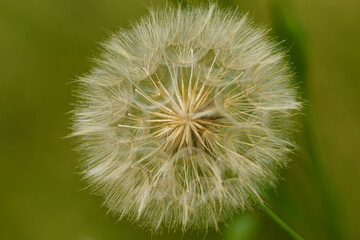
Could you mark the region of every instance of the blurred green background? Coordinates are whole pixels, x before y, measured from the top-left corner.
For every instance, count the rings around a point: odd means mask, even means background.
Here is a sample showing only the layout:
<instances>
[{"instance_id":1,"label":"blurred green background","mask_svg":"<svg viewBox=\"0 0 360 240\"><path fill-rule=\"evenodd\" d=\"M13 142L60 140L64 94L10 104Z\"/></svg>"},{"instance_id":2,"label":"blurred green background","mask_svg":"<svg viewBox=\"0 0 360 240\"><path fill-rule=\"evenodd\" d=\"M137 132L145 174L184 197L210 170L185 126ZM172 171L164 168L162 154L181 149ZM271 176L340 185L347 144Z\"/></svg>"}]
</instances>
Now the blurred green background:
<instances>
[{"instance_id":1,"label":"blurred green background","mask_svg":"<svg viewBox=\"0 0 360 240\"><path fill-rule=\"evenodd\" d=\"M238 215L217 233L212 228L206 233L172 233L155 236L123 220L119 222L101 206L101 198L90 195L77 173L78 154L70 150L75 146L65 137L70 131L69 112L75 99L70 95L74 85L69 83L91 68L91 58L99 52L99 42L107 38L109 31L114 31L145 14L148 6L164 6L167 1L83 0L0 0L0 171L0 239L30 240L65 240L150 239L289 239L288 235L260 211ZM308 99L303 121L309 123L308 130L300 128L297 138L300 149L287 169L283 169L283 178L276 191L270 192L268 202L276 213L306 239L360 239L359 215L360 211L360 57L360 0L300 0L286 1L264 0L226 0L219 5L238 7L240 11L250 12L255 22L264 23L272 28L274 34L288 46L300 79L305 81L305 92ZM307 148L306 131L318 156L315 171Z\"/></svg>"}]
</instances>

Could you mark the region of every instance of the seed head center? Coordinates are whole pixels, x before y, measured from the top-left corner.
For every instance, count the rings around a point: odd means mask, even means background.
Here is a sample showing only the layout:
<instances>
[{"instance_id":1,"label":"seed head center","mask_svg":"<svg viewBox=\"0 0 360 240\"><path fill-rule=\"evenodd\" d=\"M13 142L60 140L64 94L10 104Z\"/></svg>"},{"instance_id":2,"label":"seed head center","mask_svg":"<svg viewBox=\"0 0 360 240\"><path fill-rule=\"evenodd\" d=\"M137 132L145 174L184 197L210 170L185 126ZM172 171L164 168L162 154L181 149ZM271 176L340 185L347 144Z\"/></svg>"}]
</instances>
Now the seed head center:
<instances>
[{"instance_id":1,"label":"seed head center","mask_svg":"<svg viewBox=\"0 0 360 240\"><path fill-rule=\"evenodd\" d=\"M206 151L211 151L212 145L216 139L216 133L217 135L216 127L220 125L218 120L218 117L203 115L203 111L199 112L181 111L173 115L166 124L167 131L164 132L161 137L164 139L163 144L164 148L168 149L169 152L173 154L184 148L192 149L193 148L200 148L208 150Z\"/></svg>"}]
</instances>

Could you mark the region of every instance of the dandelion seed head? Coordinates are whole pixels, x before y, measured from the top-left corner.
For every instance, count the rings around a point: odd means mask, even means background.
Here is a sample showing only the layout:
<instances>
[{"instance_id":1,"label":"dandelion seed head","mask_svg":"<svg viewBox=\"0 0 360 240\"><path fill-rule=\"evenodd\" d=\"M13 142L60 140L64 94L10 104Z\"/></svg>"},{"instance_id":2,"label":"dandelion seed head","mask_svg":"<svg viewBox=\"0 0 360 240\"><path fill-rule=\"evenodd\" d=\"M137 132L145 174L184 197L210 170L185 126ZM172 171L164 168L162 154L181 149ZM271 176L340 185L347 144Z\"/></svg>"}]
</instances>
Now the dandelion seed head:
<instances>
[{"instance_id":1,"label":"dandelion seed head","mask_svg":"<svg viewBox=\"0 0 360 240\"><path fill-rule=\"evenodd\" d=\"M219 222L225 221L237 212L249 209L257 202L261 202L266 189L275 186L279 169L285 166L288 161L287 154L293 146L289 138L292 124L291 115L300 107L292 80L292 74L283 52L267 35L267 30L256 26L246 16L231 10L222 10L213 4L208 7L169 7L163 10L152 10L129 30L122 30L114 34L103 45L104 50L91 72L79 79L78 101L73 116L73 135L79 139L79 151L83 154L82 167L84 176L95 193L104 197L104 205L121 218L126 217L153 231L165 229L181 229L217 227Z\"/></svg>"}]
</instances>

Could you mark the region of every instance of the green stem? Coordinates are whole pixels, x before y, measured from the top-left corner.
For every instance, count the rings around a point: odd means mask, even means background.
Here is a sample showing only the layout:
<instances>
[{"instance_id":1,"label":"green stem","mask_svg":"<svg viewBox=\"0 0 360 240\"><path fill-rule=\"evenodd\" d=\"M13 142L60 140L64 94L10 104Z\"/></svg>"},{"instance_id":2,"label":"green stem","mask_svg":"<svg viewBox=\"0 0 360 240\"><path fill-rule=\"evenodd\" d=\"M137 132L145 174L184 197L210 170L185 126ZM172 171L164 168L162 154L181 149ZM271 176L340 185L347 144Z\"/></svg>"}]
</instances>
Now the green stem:
<instances>
[{"instance_id":1,"label":"green stem","mask_svg":"<svg viewBox=\"0 0 360 240\"><path fill-rule=\"evenodd\" d=\"M306 104L303 109L303 114L302 121L304 141L304 150L308 155L310 161L309 172L312 176L315 186L320 194L319 195L325 211L325 219L328 231L328 239L333 239L335 240L344 238L344 234L342 231L340 206L338 202L337 195L331 182L324 169L319 148L315 140L313 122L314 124L314 118L311 107ZM276 34L283 39L287 39L287 45L285 44L286 48L290 49L290 58L296 68L298 84L302 91L302 95L301 97L306 103L311 102L309 97L307 81L306 79L307 75L307 46L306 35L301 25L297 19L295 14L292 13L292 1L286 0L274 0L273 10L274 24Z\"/></svg>"},{"instance_id":2,"label":"green stem","mask_svg":"<svg viewBox=\"0 0 360 240\"><path fill-rule=\"evenodd\" d=\"M290 227L278 216L269 208L264 204L261 204L261 206L266 214L275 222L285 231L294 239L297 240L303 240L303 238L298 234Z\"/></svg>"}]
</instances>

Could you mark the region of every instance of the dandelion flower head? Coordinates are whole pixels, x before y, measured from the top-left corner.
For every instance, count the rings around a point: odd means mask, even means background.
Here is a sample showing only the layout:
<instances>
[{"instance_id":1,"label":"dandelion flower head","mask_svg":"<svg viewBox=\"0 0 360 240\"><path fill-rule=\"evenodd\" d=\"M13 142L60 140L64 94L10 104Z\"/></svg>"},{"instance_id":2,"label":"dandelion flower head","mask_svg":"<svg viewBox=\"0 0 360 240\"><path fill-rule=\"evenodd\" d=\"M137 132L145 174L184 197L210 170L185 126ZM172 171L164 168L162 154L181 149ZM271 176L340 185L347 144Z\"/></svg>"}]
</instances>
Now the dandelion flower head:
<instances>
[{"instance_id":1,"label":"dandelion flower head","mask_svg":"<svg viewBox=\"0 0 360 240\"><path fill-rule=\"evenodd\" d=\"M289 137L292 124L291 116L299 107L290 69L283 51L267 36L268 30L255 25L244 15L232 10L222 10L211 4L207 7L171 7L161 10L153 10L127 30L121 30L110 37L103 45L103 52L90 72L79 79L78 100L73 117L73 135L79 139L79 149L83 156L82 163L83 175L93 190L104 198L104 205L121 218L126 217L152 230L208 228L228 219L235 213L250 208L263 199L265 190L276 185L279 170L288 162L287 154L292 147Z\"/></svg>"}]
</instances>

